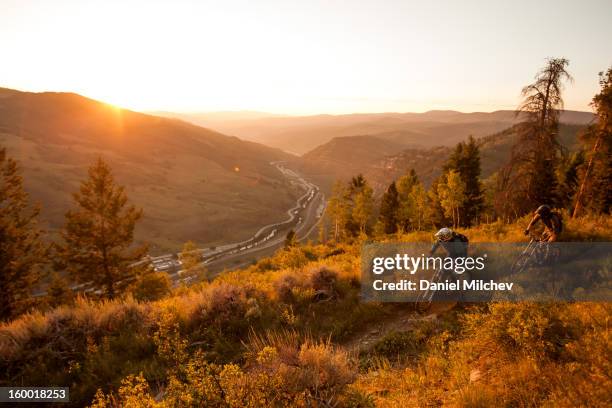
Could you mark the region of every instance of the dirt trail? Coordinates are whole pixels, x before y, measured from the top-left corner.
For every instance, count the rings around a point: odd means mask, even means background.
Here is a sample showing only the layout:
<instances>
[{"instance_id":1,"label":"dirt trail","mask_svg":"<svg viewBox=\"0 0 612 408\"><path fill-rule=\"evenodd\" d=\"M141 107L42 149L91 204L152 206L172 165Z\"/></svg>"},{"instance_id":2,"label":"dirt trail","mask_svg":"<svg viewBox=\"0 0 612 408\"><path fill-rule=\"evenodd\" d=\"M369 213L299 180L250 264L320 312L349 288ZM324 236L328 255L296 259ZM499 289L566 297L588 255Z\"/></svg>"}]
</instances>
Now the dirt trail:
<instances>
[{"instance_id":1,"label":"dirt trail","mask_svg":"<svg viewBox=\"0 0 612 408\"><path fill-rule=\"evenodd\" d=\"M428 313L422 315L415 312L413 305L408 303L403 305L394 307L390 315L380 320L379 322L357 333L348 340L342 343L342 346L351 353L359 354L368 350L378 341L389 333L396 331L409 331L417 321L430 320L435 320L439 314L454 308L455 303L434 303Z\"/></svg>"}]
</instances>

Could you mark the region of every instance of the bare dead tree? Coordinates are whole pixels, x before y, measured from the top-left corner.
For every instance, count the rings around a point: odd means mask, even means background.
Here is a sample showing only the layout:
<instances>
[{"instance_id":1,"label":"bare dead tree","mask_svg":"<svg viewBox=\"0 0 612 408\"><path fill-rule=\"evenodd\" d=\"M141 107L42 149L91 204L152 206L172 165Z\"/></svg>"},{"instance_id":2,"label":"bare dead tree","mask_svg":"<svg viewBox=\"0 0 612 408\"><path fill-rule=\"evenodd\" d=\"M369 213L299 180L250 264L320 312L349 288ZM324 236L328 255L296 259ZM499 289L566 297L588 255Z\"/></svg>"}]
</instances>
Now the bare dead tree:
<instances>
[{"instance_id":1,"label":"bare dead tree","mask_svg":"<svg viewBox=\"0 0 612 408\"><path fill-rule=\"evenodd\" d=\"M562 91L565 81L573 81L566 68L570 61L564 58L547 59L546 65L535 75L535 81L522 89L523 99L516 111L516 115L525 119L514 129L518 139L512 150L510 162L502 171L498 188L499 200L505 209L504 215L520 216L535 205L543 202L554 204L555 167L560 154L564 156L565 152L558 140L558 131L559 117L563 107Z\"/></svg>"}]
</instances>

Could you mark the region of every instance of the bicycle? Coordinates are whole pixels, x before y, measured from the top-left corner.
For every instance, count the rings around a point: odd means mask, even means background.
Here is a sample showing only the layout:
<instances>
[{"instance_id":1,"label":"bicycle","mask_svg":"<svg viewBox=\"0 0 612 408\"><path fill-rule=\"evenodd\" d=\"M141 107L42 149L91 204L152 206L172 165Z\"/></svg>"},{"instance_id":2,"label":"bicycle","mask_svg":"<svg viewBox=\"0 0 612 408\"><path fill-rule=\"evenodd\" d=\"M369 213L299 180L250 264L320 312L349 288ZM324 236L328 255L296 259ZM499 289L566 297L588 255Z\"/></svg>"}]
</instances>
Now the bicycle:
<instances>
[{"instance_id":1,"label":"bicycle","mask_svg":"<svg viewBox=\"0 0 612 408\"><path fill-rule=\"evenodd\" d=\"M427 289L424 291L419 292L419 294L414 305L416 311L420 314L427 312L431 308L436 290L431 288L430 284ZM431 283L437 283L442 280L443 272L442 270L436 270L433 275L431 279Z\"/></svg>"},{"instance_id":2,"label":"bicycle","mask_svg":"<svg viewBox=\"0 0 612 408\"><path fill-rule=\"evenodd\" d=\"M531 233L529 242L523 251L518 256L510 270L511 274L517 274L532 266L542 266L553 259L555 259L558 254L551 247L546 234L542 234L541 237Z\"/></svg>"},{"instance_id":3,"label":"bicycle","mask_svg":"<svg viewBox=\"0 0 612 408\"><path fill-rule=\"evenodd\" d=\"M438 289L432 288L430 284L427 289L420 292L414 304L415 310L420 314L427 312L431 307ZM462 278L454 274L452 270L448 271L448 270L441 269L439 270L435 270L430 281L432 283L440 283L447 274L456 282L460 282L464 279L471 280L470 274L466 272L462 276ZM464 296L461 291L459 299L454 299L460 302L464 301Z\"/></svg>"}]
</instances>

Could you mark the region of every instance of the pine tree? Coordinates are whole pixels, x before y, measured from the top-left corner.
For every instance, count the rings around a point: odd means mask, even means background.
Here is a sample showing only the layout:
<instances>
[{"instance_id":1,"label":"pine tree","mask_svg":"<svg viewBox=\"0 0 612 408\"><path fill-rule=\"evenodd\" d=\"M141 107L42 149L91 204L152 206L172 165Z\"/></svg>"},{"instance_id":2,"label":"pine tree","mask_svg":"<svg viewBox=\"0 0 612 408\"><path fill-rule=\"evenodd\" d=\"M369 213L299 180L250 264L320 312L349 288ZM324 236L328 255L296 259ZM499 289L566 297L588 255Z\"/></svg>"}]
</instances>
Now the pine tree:
<instances>
[{"instance_id":1,"label":"pine tree","mask_svg":"<svg viewBox=\"0 0 612 408\"><path fill-rule=\"evenodd\" d=\"M582 171L580 186L573 213L573 217L577 217L585 206L595 212L611 213L612 204L612 67L605 74L600 72L600 81L601 89L599 93L595 95L591 104L595 109L597 121L589 127L581 136L581 140L586 156L586 163Z\"/></svg>"},{"instance_id":2,"label":"pine tree","mask_svg":"<svg viewBox=\"0 0 612 408\"><path fill-rule=\"evenodd\" d=\"M466 201L463 207L464 224L467 226L472 225L479 216L483 209L484 201L482 184L480 180L481 173L480 154L479 148L474 138L470 136L464 150L464 160L465 164L461 173L461 177L465 184Z\"/></svg>"},{"instance_id":3,"label":"pine tree","mask_svg":"<svg viewBox=\"0 0 612 408\"><path fill-rule=\"evenodd\" d=\"M577 191L578 185L578 172L584 161L584 151L577 151L565 160L563 162L558 169L558 179L556 196L558 200L558 206L561 208L566 208L571 211L570 206L573 206L574 201L574 197Z\"/></svg>"},{"instance_id":4,"label":"pine tree","mask_svg":"<svg viewBox=\"0 0 612 408\"><path fill-rule=\"evenodd\" d=\"M362 174L358 174L357 176L352 177L352 178L349 183L349 195L352 195L362 190L367 184L367 182L365 178Z\"/></svg>"},{"instance_id":5,"label":"pine tree","mask_svg":"<svg viewBox=\"0 0 612 408\"><path fill-rule=\"evenodd\" d=\"M124 290L130 282L137 275L138 270L130 265L141 258L146 252L146 246L132 247L135 224L142 218L142 211L129 204L123 187L116 185L110 168L102 159L98 159L89 169L88 178L82 182L79 192L72 194L77 207L67 212L65 225L61 233L63 242L56 245L56 268L66 269L77 282L85 283L90 282L108 298L113 298Z\"/></svg>"},{"instance_id":6,"label":"pine tree","mask_svg":"<svg viewBox=\"0 0 612 408\"><path fill-rule=\"evenodd\" d=\"M66 305L74 303L74 293L72 289L71 289L67 280L56 272L54 272L49 285L47 289L47 300L48 304L52 307L56 307L62 305Z\"/></svg>"},{"instance_id":7,"label":"pine tree","mask_svg":"<svg viewBox=\"0 0 612 408\"><path fill-rule=\"evenodd\" d=\"M392 182L382 196L380 208L379 219L382 225L382 231L386 234L391 234L397 232L397 214L399 206L398 193L395 182Z\"/></svg>"},{"instance_id":8,"label":"pine tree","mask_svg":"<svg viewBox=\"0 0 612 408\"><path fill-rule=\"evenodd\" d=\"M556 194L556 169L559 157L564 151L558 140L559 115L563 107L562 91L564 81L572 79L566 69L569 63L567 59L548 59L546 66L536 75L534 83L523 87L522 94L524 98L517 111L525 119L520 125L515 127L518 135L518 141L513 148L510 162L500 175L499 194L497 200L500 204L496 206L504 211L507 216L519 216L542 204L556 205L558 201Z\"/></svg>"},{"instance_id":9,"label":"pine tree","mask_svg":"<svg viewBox=\"0 0 612 408\"><path fill-rule=\"evenodd\" d=\"M444 173L454 169L459 173L465 185L465 191L466 199L464 204L460 210L460 215L463 225L468 226L476 220L483 208L483 192L480 177L481 172L479 148L474 138L470 136L467 143L459 142L443 168Z\"/></svg>"},{"instance_id":10,"label":"pine tree","mask_svg":"<svg viewBox=\"0 0 612 408\"><path fill-rule=\"evenodd\" d=\"M445 173L451 170L457 171L461 173L461 170L463 166L464 158L464 149L465 145L462 141L455 146L455 148L449 157L446 163L443 167L443 172Z\"/></svg>"},{"instance_id":11,"label":"pine tree","mask_svg":"<svg viewBox=\"0 0 612 408\"><path fill-rule=\"evenodd\" d=\"M284 243L284 248L287 249L294 247L298 245L298 242L296 234L294 230L290 229L286 235Z\"/></svg>"},{"instance_id":12,"label":"pine tree","mask_svg":"<svg viewBox=\"0 0 612 408\"><path fill-rule=\"evenodd\" d=\"M31 207L28 198L28 194L24 191L22 178L17 163L12 159L8 157L5 149L1 147L0 152L0 291L2 295L0 299L0 320L6 320L14 317L28 310L33 305L32 290L42 274L42 266L46 258L46 248L41 242L40 237L41 233L36 224L40 209Z\"/></svg>"}]
</instances>

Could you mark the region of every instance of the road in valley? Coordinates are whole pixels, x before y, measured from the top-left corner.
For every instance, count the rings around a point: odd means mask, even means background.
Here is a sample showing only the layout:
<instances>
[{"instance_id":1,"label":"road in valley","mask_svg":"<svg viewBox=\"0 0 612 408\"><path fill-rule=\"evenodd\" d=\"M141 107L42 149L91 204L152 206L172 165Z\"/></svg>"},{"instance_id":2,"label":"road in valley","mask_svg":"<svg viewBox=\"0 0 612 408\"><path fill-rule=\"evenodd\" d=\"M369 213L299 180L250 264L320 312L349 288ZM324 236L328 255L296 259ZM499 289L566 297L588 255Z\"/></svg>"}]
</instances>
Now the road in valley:
<instances>
[{"instance_id":1,"label":"road in valley","mask_svg":"<svg viewBox=\"0 0 612 408\"><path fill-rule=\"evenodd\" d=\"M305 191L297 200L295 205L287 211L285 220L263 226L249 239L242 241L209 248L203 248L198 250L202 257L203 263L210 275L215 275L224 270L238 268L253 263L258 259L270 255L283 246L286 235L290 230L294 230L299 241L305 241L316 236L318 224L325 208L325 198L319 187L313 184L294 171L286 167L284 162L272 162L271 165L275 166L288 180ZM151 263L156 270L168 272L175 283L183 282L188 283L191 278L187 277L183 278L184 273L179 260L177 254L167 254L150 259Z\"/></svg>"}]
</instances>

